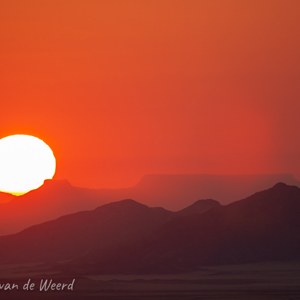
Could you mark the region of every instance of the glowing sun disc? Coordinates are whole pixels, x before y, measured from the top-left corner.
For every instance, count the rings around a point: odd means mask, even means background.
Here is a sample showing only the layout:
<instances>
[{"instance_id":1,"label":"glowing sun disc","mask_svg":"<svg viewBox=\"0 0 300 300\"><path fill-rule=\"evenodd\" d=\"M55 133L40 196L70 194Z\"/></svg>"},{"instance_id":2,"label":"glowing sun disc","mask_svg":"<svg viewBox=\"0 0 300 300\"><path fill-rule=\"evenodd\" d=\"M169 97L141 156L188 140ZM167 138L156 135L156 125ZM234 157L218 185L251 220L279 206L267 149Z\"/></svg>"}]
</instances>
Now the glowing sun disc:
<instances>
[{"instance_id":1,"label":"glowing sun disc","mask_svg":"<svg viewBox=\"0 0 300 300\"><path fill-rule=\"evenodd\" d=\"M26 193L41 186L45 179L51 179L54 175L56 167L56 160L50 147L40 139L29 135L13 135L0 139L0 191L18 195Z\"/></svg>"}]
</instances>

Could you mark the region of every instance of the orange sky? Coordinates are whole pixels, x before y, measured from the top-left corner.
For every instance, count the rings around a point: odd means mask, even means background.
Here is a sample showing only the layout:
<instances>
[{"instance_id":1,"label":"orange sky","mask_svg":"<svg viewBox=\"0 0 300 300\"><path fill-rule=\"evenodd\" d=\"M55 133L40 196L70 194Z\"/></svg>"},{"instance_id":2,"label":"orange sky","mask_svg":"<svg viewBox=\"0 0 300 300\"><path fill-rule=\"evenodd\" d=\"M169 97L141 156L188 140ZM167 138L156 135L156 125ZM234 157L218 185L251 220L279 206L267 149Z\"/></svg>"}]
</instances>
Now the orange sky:
<instances>
[{"instance_id":1,"label":"orange sky","mask_svg":"<svg viewBox=\"0 0 300 300\"><path fill-rule=\"evenodd\" d=\"M38 136L50 145L57 158L57 178L67 178L73 185L89 187L122 187L134 185L146 173L209 173L213 174L292 173L300 179L300 97L300 17L300 1L296 0L142 0L101 0L6 0L0 2L0 100L0 138L10 134L22 133Z\"/></svg>"}]
</instances>

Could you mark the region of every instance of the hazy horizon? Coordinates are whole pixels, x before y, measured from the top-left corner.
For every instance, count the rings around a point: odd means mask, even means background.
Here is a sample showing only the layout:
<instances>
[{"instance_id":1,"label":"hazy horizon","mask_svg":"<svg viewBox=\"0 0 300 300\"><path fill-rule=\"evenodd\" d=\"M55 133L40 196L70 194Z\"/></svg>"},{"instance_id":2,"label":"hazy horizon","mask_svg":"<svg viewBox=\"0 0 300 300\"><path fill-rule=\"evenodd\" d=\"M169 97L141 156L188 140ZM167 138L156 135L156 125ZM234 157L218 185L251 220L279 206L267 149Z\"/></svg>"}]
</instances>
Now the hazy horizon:
<instances>
[{"instance_id":1,"label":"hazy horizon","mask_svg":"<svg viewBox=\"0 0 300 300\"><path fill-rule=\"evenodd\" d=\"M200 173L227 174L292 173L300 179L300 141L297 137L300 126L299 85L300 20L298 14L300 2L296 0L229 0L119 1L39 1L30 0L22 2L1 1L0 6L1 42L1 123L0 138L14 134L29 134L40 138L51 147L57 160L57 179L68 178L75 186L96 187L122 187L134 185L144 174L163 173Z\"/></svg>"}]
</instances>

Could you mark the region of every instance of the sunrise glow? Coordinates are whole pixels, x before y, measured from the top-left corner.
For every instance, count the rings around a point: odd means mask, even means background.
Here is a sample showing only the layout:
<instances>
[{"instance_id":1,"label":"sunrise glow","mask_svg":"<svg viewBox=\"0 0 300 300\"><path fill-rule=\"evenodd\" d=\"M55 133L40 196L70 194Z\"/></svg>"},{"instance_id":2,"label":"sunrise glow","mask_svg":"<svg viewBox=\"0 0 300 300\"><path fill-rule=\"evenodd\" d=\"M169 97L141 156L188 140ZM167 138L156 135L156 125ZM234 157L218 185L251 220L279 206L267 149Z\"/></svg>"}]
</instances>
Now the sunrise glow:
<instances>
[{"instance_id":1,"label":"sunrise glow","mask_svg":"<svg viewBox=\"0 0 300 300\"><path fill-rule=\"evenodd\" d=\"M29 135L11 135L0 140L0 191L18 195L26 193L41 186L46 178L51 180L54 175L56 167L56 161L52 151L48 145L40 139Z\"/></svg>"}]
</instances>

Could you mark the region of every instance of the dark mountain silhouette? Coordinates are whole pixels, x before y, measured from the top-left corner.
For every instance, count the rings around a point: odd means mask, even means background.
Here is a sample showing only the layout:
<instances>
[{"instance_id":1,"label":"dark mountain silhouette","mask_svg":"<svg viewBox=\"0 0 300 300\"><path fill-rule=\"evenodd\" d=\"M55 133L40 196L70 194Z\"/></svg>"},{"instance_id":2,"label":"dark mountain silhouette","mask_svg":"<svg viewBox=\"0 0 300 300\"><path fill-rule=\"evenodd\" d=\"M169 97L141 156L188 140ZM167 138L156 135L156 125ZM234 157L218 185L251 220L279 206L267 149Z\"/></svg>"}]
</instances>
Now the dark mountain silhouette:
<instances>
[{"instance_id":1,"label":"dark mountain silhouette","mask_svg":"<svg viewBox=\"0 0 300 300\"><path fill-rule=\"evenodd\" d=\"M201 214L211 209L216 207L220 207L221 205L218 201L211 199L207 199L203 200L199 200L197 201L193 204L177 212L176 213L177 216L182 216L194 214Z\"/></svg>"},{"instance_id":2,"label":"dark mountain silhouette","mask_svg":"<svg viewBox=\"0 0 300 300\"><path fill-rule=\"evenodd\" d=\"M224 204L236 200L244 198L259 190L265 189L270 187L280 180L289 184L297 185L298 183L291 174L268 175L236 175L232 176L218 175L190 175L150 175L144 176L140 182L134 187L121 189L92 189L73 187L67 180L46 180L43 186L22 196L16 197L1 193L0 200L4 197L5 203L0 203L0 235L10 234L18 232L30 226L54 219L67 214L78 212L84 210L91 210L103 204L130 198L152 207L154 206L163 207L170 210L177 211L190 205L199 199L207 199L212 198L217 200Z\"/></svg>"},{"instance_id":3,"label":"dark mountain silhouette","mask_svg":"<svg viewBox=\"0 0 300 300\"><path fill-rule=\"evenodd\" d=\"M61 217L56 220L33 226L17 234L0 237L0 262L54 261L74 258L83 255L94 248L99 249L111 247L116 244L129 243L137 239L147 235L171 218L173 213L162 208L151 208L129 199L104 205L92 211L85 211Z\"/></svg>"},{"instance_id":4,"label":"dark mountain silhouette","mask_svg":"<svg viewBox=\"0 0 300 300\"><path fill-rule=\"evenodd\" d=\"M285 182L291 184L299 184L291 175L285 174L277 175L237 175L233 176L217 175L150 175L144 176L140 182L134 187L121 189L101 189L97 190L84 188L74 187L66 180L46 180L43 186L22 196L18 197L3 193L0 194L6 203L0 203L0 235L10 234L18 232L30 226L58 218L58 217L83 210L90 210L104 204L125 199L134 199L139 202L151 206L165 207L170 210L179 210L193 203L199 199L206 199L211 198L216 199L224 203L242 198L250 195L258 190L269 188L281 179Z\"/></svg>"},{"instance_id":5,"label":"dark mountain silhouette","mask_svg":"<svg viewBox=\"0 0 300 300\"><path fill-rule=\"evenodd\" d=\"M0 237L0 254L1 262L19 262L38 261L47 262L51 261L72 260L66 263L60 263L57 267L69 272L89 274L182 272L206 265L235 264L268 261L283 261L300 259L300 189L295 186L289 186L283 183L278 183L272 188L255 194L245 199L223 206L210 201L215 206L203 213L194 213L193 207L197 207L203 202L199 201L190 207L178 213L173 213L162 208L151 208L131 200L126 200L104 205L92 211L82 212L62 217L56 220L31 227L17 234Z\"/></svg>"},{"instance_id":6,"label":"dark mountain silhouette","mask_svg":"<svg viewBox=\"0 0 300 300\"><path fill-rule=\"evenodd\" d=\"M280 183L268 190L257 193L250 197L223 207L217 207L199 215L196 214L174 218L162 225L152 236L140 243L135 243L99 252L95 256L95 252L73 262L69 268L92 274L107 273L140 273L181 272L195 269L200 266L209 265L249 263L267 261L283 261L300 259L300 189L294 186L290 186ZM93 265L87 265L88 261L93 261Z\"/></svg>"}]
</instances>

